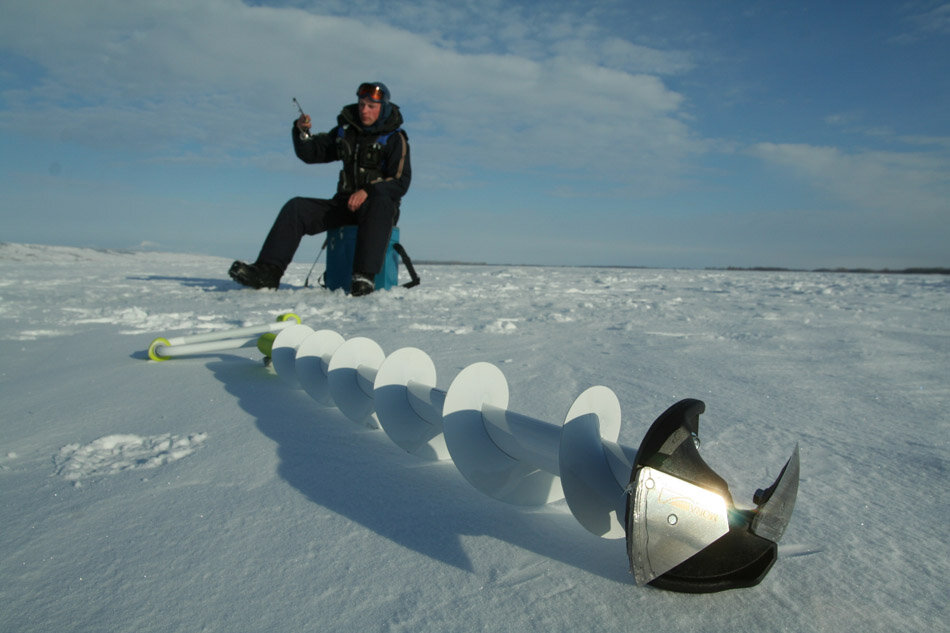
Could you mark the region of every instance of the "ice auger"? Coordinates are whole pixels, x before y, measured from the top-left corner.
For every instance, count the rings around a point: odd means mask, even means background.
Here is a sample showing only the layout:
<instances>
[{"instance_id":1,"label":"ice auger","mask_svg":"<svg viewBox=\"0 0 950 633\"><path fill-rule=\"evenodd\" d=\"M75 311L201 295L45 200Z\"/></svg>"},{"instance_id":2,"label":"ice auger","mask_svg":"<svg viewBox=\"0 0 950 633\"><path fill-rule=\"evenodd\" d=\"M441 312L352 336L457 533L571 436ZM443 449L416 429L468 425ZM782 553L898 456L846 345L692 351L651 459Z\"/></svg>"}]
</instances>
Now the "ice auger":
<instances>
[{"instance_id":1,"label":"ice auger","mask_svg":"<svg viewBox=\"0 0 950 633\"><path fill-rule=\"evenodd\" d=\"M466 366L444 391L436 387L436 370L427 353L409 346L386 355L377 343L361 336L347 340L333 330L314 330L292 315L282 315L276 323L192 336L154 339L147 353L153 361L256 345L288 385L303 389L320 404L336 406L349 419L384 431L401 449L427 459L451 459L468 482L487 495L512 504L530 506L564 499L575 518L589 531L604 538L625 538L630 567L637 583L680 592L703 593L756 585L765 577L777 558L777 546L794 510L799 478L799 452L797 446L774 483L755 492L749 508L736 507L726 482L705 463L699 453L699 416L706 410L703 401L689 399L677 402L655 420L636 450L618 443L621 425L620 404L613 391L601 385L588 388L573 402L561 423L551 423L514 412L508 408L509 392L505 375L494 365L482 362Z\"/></svg>"}]
</instances>

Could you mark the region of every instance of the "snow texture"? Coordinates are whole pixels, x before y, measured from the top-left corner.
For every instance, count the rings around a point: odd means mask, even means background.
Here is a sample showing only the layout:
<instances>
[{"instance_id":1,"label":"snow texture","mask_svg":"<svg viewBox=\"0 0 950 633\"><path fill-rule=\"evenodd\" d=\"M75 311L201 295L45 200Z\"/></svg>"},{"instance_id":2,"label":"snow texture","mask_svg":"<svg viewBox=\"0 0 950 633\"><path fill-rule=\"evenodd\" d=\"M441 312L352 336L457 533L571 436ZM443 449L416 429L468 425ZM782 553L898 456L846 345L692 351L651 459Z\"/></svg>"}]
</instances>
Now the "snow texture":
<instances>
[{"instance_id":1,"label":"snow texture","mask_svg":"<svg viewBox=\"0 0 950 633\"><path fill-rule=\"evenodd\" d=\"M419 265L423 285L356 298L302 286L309 265L294 264L279 291L240 289L225 276L230 261L205 256L6 244L0 246L0 381L3 397L0 452L0 631L410 632L493 631L946 631L950 532L948 405L950 366L950 284L944 276L495 266ZM708 407L701 419L702 455L729 484L738 502L749 506L753 490L771 482L797 443L801 447L802 475L798 502L774 568L758 587L708 595L681 595L633 584L622 540L599 539L581 528L562 501L529 510L487 498L469 485L450 462L424 461L285 384L252 348L160 362L146 360L150 340L270 322L290 310L311 326L374 339L389 353L407 345L432 356L442 390L463 367L480 360L495 363L509 379L512 410L559 424L576 395L598 383L616 391L624 412L620 443L635 447L654 418L682 397L700 398Z\"/></svg>"}]
</instances>

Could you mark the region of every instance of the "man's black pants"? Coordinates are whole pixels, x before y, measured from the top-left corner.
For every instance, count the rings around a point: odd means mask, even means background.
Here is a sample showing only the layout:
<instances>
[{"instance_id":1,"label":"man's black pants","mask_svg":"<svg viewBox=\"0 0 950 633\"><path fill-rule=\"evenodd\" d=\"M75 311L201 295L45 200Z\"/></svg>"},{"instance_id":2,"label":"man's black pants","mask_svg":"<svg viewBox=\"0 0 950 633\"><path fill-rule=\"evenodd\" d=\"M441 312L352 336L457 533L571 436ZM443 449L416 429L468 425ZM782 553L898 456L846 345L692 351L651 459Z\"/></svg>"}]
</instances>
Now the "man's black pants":
<instances>
[{"instance_id":1,"label":"man's black pants","mask_svg":"<svg viewBox=\"0 0 950 633\"><path fill-rule=\"evenodd\" d=\"M337 196L330 200L298 197L289 200L280 211L261 249L257 262L278 266L283 272L291 262L303 236L316 234L347 225L359 225L354 258L354 271L373 277L381 270L393 225L397 219L397 206L389 197L371 195L355 213L347 208L347 196Z\"/></svg>"}]
</instances>

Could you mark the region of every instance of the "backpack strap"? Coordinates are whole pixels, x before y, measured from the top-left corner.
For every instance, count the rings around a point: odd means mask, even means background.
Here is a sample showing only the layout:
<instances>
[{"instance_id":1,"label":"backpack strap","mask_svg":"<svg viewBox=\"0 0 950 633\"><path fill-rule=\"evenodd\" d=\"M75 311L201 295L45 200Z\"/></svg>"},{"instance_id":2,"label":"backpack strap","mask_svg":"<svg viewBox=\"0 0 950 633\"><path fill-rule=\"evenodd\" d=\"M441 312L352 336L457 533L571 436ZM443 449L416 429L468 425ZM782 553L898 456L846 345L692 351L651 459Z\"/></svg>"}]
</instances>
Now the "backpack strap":
<instances>
[{"instance_id":1,"label":"backpack strap","mask_svg":"<svg viewBox=\"0 0 950 633\"><path fill-rule=\"evenodd\" d=\"M421 280L419 276L416 272L412 264L411 260L403 246L398 242L393 244L393 248L400 256L412 280L402 285L405 288L411 288L420 284Z\"/></svg>"}]
</instances>

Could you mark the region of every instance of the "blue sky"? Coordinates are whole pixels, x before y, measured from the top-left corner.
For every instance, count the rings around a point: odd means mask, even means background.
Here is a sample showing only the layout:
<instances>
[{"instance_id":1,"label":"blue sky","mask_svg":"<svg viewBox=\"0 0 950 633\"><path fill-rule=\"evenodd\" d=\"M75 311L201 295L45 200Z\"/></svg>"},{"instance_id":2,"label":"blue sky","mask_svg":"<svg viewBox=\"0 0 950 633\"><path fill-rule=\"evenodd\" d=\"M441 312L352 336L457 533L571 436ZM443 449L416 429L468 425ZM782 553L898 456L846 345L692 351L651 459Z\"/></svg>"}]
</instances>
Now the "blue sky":
<instances>
[{"instance_id":1,"label":"blue sky","mask_svg":"<svg viewBox=\"0 0 950 633\"><path fill-rule=\"evenodd\" d=\"M415 178L402 207L403 242L414 258L504 263L704 266L869 267L950 266L950 3L919 0L898 1L696 2L443 0L242 2L238 0L0 0L0 240L113 248L151 248L253 259L279 208L291 196L329 197L335 189L337 165L306 166L294 157L289 136L296 96L320 128L329 129L362 80L384 80L405 115ZM310 262L322 241L309 237L297 253L297 261Z\"/></svg>"}]
</instances>

